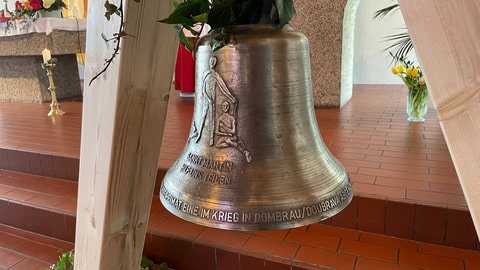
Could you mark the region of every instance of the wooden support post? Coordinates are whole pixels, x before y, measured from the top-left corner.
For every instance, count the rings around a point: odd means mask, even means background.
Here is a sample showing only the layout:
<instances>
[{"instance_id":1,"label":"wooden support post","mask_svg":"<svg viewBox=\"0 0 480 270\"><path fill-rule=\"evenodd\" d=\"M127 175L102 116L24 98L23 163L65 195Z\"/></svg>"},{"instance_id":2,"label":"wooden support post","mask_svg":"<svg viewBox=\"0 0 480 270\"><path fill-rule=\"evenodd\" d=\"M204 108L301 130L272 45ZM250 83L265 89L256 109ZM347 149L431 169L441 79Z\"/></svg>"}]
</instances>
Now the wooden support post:
<instances>
[{"instance_id":1,"label":"wooden support post","mask_svg":"<svg viewBox=\"0 0 480 270\"><path fill-rule=\"evenodd\" d=\"M480 141L479 137L480 131L480 19L480 2L468 0L451 0L447 1L429 0L415 1L399 0L400 7L413 42L417 56L425 74L431 97L437 110L437 114L453 160L478 235L480 235Z\"/></svg>"},{"instance_id":2,"label":"wooden support post","mask_svg":"<svg viewBox=\"0 0 480 270\"><path fill-rule=\"evenodd\" d=\"M108 70L89 86L88 81L104 67L104 60L112 55L114 44L107 46L101 36L102 32L109 37L119 29L119 19L115 15L110 22L105 19L104 1L90 1L89 5L87 34L85 90L84 94L79 182L75 250L75 269L82 270L139 269L147 227L167 106L166 98L169 93L172 78L177 46L174 32L171 26L160 24L157 20L167 16L173 7L172 0L143 0L137 3L132 0L124 0L126 31L129 35L123 39L121 50Z\"/></svg>"}]
</instances>

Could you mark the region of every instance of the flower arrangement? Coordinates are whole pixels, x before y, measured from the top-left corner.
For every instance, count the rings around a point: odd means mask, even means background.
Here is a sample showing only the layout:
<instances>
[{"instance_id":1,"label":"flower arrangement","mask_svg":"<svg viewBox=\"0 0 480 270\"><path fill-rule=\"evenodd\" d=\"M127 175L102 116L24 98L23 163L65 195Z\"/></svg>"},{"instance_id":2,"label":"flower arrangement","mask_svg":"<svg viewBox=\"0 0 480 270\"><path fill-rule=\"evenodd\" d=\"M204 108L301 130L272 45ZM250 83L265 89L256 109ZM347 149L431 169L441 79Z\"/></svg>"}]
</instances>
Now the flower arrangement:
<instances>
[{"instance_id":1,"label":"flower arrangement","mask_svg":"<svg viewBox=\"0 0 480 270\"><path fill-rule=\"evenodd\" d=\"M409 90L417 91L421 91L426 90L427 86L420 67L414 65L412 61L408 61L403 58L400 60L401 64L394 67L391 70L394 75L398 75L402 80Z\"/></svg>"},{"instance_id":2,"label":"flower arrangement","mask_svg":"<svg viewBox=\"0 0 480 270\"><path fill-rule=\"evenodd\" d=\"M391 70L393 74L399 76L407 87L408 88L407 109L407 113L409 116L408 121L424 122L424 118L423 118L427 111L428 107L428 89L420 67L414 65L413 61L409 61L402 57L398 60L402 63L401 64L393 67Z\"/></svg>"},{"instance_id":3,"label":"flower arrangement","mask_svg":"<svg viewBox=\"0 0 480 270\"><path fill-rule=\"evenodd\" d=\"M35 19L39 17L39 11L53 11L60 10L66 7L65 3L61 0L25 0L21 1L17 0L15 3L15 10L13 13L12 19L27 18Z\"/></svg>"}]
</instances>

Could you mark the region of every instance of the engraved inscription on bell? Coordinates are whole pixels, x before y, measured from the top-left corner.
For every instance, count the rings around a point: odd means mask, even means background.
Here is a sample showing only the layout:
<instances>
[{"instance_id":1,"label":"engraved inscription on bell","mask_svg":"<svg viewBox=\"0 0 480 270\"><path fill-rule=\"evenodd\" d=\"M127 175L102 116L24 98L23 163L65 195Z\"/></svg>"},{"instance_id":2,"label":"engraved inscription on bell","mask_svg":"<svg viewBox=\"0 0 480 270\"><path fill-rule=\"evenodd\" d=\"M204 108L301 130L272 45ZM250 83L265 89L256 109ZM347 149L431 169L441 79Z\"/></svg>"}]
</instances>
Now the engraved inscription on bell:
<instances>
[{"instance_id":1,"label":"engraved inscription on bell","mask_svg":"<svg viewBox=\"0 0 480 270\"><path fill-rule=\"evenodd\" d=\"M314 216L325 217L332 215L331 212L336 212L336 209L345 207L350 201L352 194L352 188L349 182L345 187L331 197L325 198L312 204L304 205L298 205L294 207L286 207L280 210L265 211L265 209L250 209L246 211L239 209L233 211L204 207L184 201L171 194L162 186L161 193L167 203L171 206L187 215L207 221L220 222L237 223L246 226L256 224L268 223L269 224L287 222L293 222Z\"/></svg>"},{"instance_id":2,"label":"engraved inscription on bell","mask_svg":"<svg viewBox=\"0 0 480 270\"><path fill-rule=\"evenodd\" d=\"M193 140L198 144L203 136L207 136L209 146L220 148L225 148L232 147L243 153L247 162L251 162L252 158L244 142L238 137L237 132L238 100L230 91L222 77L214 70L217 63L217 57L211 56L209 60L209 69L203 74L201 82L201 91L199 94L199 103L202 113L193 119L192 133L189 138L189 141Z\"/></svg>"}]
</instances>

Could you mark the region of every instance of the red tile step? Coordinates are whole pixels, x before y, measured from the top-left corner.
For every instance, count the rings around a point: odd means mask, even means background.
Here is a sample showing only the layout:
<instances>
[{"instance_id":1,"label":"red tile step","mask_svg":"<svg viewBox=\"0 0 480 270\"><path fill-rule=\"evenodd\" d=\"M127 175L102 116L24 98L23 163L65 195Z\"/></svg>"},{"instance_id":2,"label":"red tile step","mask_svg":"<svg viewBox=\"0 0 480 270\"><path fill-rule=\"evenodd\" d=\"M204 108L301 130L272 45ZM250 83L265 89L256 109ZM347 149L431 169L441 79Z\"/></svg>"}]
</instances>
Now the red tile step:
<instances>
[{"instance_id":1,"label":"red tile step","mask_svg":"<svg viewBox=\"0 0 480 270\"><path fill-rule=\"evenodd\" d=\"M74 241L76 205L78 182L43 176L35 175L4 170L0 170L0 223L9 226L25 230L70 242Z\"/></svg>"},{"instance_id":2,"label":"red tile step","mask_svg":"<svg viewBox=\"0 0 480 270\"><path fill-rule=\"evenodd\" d=\"M274 270L291 269L380 269L447 269L470 270L480 268L480 251L438 245L358 230L343 228L319 223L288 230L238 232L205 227L184 221L171 215L159 202L158 196L153 201L149 227L144 250L146 255L159 261L164 261L176 269L250 269Z\"/></svg>"},{"instance_id":3,"label":"red tile step","mask_svg":"<svg viewBox=\"0 0 480 270\"><path fill-rule=\"evenodd\" d=\"M296 269L438 269L439 264L447 269L475 269L480 266L480 251L471 250L432 244L353 229L336 227L333 217L331 225L323 224L316 224L295 229L261 232L242 232L228 231L204 227L178 219L166 211L156 195L152 201L151 215L144 251L146 255L158 261L164 261L177 270L186 269ZM15 237L0 237L0 260L4 264L3 269L37 269L35 268L23 268L22 264L38 265L47 261L56 262L55 246L48 241L62 239L61 243L67 243L65 251L73 246L67 244L74 241L76 188L77 182L42 176L0 170L0 225L0 235L13 234L13 227L28 235L23 238L40 242L24 244L22 248L15 246ZM357 208L363 207L362 198L355 198L352 205ZM42 235L41 239L47 239L46 243L41 241L32 231ZM373 209L372 201L368 201L363 205ZM346 215L338 220L346 219L352 213L347 210Z\"/></svg>"},{"instance_id":4,"label":"red tile step","mask_svg":"<svg viewBox=\"0 0 480 270\"><path fill-rule=\"evenodd\" d=\"M73 243L59 240L8 226L0 224L0 270L25 270L46 269L52 264L57 261L62 252L71 250L75 247Z\"/></svg>"}]
</instances>

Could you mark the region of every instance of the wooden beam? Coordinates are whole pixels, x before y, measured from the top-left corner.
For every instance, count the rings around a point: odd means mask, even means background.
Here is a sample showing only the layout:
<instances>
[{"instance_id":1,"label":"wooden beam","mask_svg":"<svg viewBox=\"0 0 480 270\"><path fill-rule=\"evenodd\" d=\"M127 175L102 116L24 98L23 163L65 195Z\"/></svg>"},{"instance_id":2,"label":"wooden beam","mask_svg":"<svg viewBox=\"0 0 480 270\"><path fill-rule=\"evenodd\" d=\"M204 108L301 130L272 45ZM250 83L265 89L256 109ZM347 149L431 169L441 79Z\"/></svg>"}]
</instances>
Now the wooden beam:
<instances>
[{"instance_id":1,"label":"wooden beam","mask_svg":"<svg viewBox=\"0 0 480 270\"><path fill-rule=\"evenodd\" d=\"M445 137L478 235L480 235L480 184L479 180L480 170L480 67L480 2L468 0L450 0L446 1L430 0L415 1L399 0L400 7L413 42L417 56L425 74L431 97L436 107L439 120Z\"/></svg>"},{"instance_id":2,"label":"wooden beam","mask_svg":"<svg viewBox=\"0 0 480 270\"><path fill-rule=\"evenodd\" d=\"M81 270L130 269L139 269L148 221L167 107L166 97L168 96L172 80L177 44L172 26L160 24L156 20L167 16L173 7L172 0L143 0L139 3L129 0L124 0L126 31L130 36L123 39L120 52L109 69L89 86L88 81L103 68L104 60L111 56L114 43L107 46L101 37L102 32L108 37L117 32L120 23L117 17L108 22L104 16L104 1L90 1L88 14L85 87L83 110L79 183L75 248L75 269Z\"/></svg>"}]
</instances>

